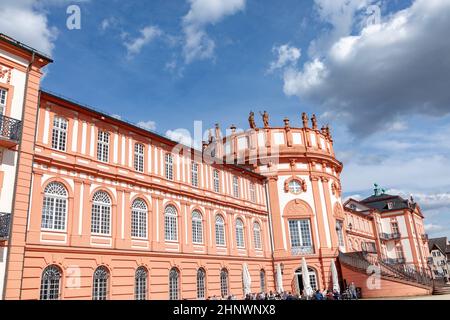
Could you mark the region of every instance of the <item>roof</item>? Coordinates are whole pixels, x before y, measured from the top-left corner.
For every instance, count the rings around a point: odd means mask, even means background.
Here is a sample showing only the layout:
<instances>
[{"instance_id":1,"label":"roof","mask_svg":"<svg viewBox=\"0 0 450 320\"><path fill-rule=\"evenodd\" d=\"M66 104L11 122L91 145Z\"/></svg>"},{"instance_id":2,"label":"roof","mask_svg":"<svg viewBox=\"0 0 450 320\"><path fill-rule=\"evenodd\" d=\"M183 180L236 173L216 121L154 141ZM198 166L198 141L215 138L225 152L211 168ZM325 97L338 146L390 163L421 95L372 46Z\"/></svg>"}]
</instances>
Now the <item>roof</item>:
<instances>
[{"instance_id":1,"label":"roof","mask_svg":"<svg viewBox=\"0 0 450 320\"><path fill-rule=\"evenodd\" d=\"M2 33L0 33L0 40L4 41L14 46L30 53L33 53L40 57L49 62L53 62L53 61L50 56L33 48L14 39Z\"/></svg>"},{"instance_id":2,"label":"roof","mask_svg":"<svg viewBox=\"0 0 450 320\"><path fill-rule=\"evenodd\" d=\"M446 247L446 254L450 254L450 245L449 243Z\"/></svg>"},{"instance_id":3,"label":"roof","mask_svg":"<svg viewBox=\"0 0 450 320\"><path fill-rule=\"evenodd\" d=\"M70 99L49 91L40 90L40 92L48 97L48 98L52 98L56 101L64 102L66 106L75 106L79 108L98 115L103 118L113 122L122 124L141 133L160 140L168 145L176 146L177 145L182 145L189 149L193 152L203 156L203 152L191 147L175 141L168 138L158 133L143 128L129 121L121 119L92 107L85 104L82 104L74 100ZM221 164L220 159L217 160L218 165L234 170L236 170L254 177L260 180L266 180L267 178L263 175L239 165L226 163Z\"/></svg>"},{"instance_id":4,"label":"roof","mask_svg":"<svg viewBox=\"0 0 450 320\"><path fill-rule=\"evenodd\" d=\"M445 253L447 250L449 246L447 243L447 237L442 237L438 238L433 238L428 240L428 244L430 252L434 247L437 247L441 252Z\"/></svg>"},{"instance_id":5,"label":"roof","mask_svg":"<svg viewBox=\"0 0 450 320\"><path fill-rule=\"evenodd\" d=\"M382 194L380 195L373 195L361 201L360 202L371 208L375 209L382 212L405 209L414 209L416 204L411 202L410 200L406 200L401 197L397 195ZM392 203L392 207L389 208L388 203Z\"/></svg>"}]
</instances>

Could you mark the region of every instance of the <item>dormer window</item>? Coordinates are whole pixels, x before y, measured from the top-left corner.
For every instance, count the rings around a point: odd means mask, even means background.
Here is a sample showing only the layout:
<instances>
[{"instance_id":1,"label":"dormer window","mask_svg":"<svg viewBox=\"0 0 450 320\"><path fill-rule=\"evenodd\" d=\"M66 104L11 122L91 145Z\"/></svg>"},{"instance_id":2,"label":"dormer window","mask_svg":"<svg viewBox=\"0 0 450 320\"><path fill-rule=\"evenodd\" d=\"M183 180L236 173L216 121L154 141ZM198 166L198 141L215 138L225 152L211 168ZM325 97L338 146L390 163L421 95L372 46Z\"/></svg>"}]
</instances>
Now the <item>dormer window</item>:
<instances>
[{"instance_id":1,"label":"dormer window","mask_svg":"<svg viewBox=\"0 0 450 320\"><path fill-rule=\"evenodd\" d=\"M388 202L387 204L388 210L392 210L394 206L394 203L392 202Z\"/></svg>"}]
</instances>

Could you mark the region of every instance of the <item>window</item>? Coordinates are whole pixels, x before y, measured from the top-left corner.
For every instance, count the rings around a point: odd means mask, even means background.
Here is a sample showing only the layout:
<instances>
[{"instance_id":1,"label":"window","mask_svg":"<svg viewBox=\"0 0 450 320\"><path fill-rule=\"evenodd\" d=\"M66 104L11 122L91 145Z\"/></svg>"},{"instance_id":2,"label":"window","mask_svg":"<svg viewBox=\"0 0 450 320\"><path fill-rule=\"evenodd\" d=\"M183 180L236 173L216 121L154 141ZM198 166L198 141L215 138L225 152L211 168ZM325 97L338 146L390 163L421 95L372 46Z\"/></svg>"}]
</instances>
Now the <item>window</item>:
<instances>
[{"instance_id":1,"label":"window","mask_svg":"<svg viewBox=\"0 0 450 320\"><path fill-rule=\"evenodd\" d=\"M266 290L265 279L266 275L265 274L265 270L261 269L263 270L260 270L260 292L265 292Z\"/></svg>"},{"instance_id":2,"label":"window","mask_svg":"<svg viewBox=\"0 0 450 320\"><path fill-rule=\"evenodd\" d=\"M219 191L220 193L220 185L219 176L219 172L218 170L214 170L213 173L213 179L214 191L218 193Z\"/></svg>"},{"instance_id":3,"label":"window","mask_svg":"<svg viewBox=\"0 0 450 320\"><path fill-rule=\"evenodd\" d=\"M191 167L191 182L193 186L198 187L198 166L199 166L196 162L192 162Z\"/></svg>"},{"instance_id":4,"label":"window","mask_svg":"<svg viewBox=\"0 0 450 320\"><path fill-rule=\"evenodd\" d=\"M44 196L42 212L42 216L41 229L57 230L61 230L62 231L66 229L67 201L67 191L64 186L60 183L56 182L50 182L44 190Z\"/></svg>"},{"instance_id":5,"label":"window","mask_svg":"<svg viewBox=\"0 0 450 320\"><path fill-rule=\"evenodd\" d=\"M171 180L173 180L173 158L171 154L167 153L165 155L165 175L166 179Z\"/></svg>"},{"instance_id":6,"label":"window","mask_svg":"<svg viewBox=\"0 0 450 320\"><path fill-rule=\"evenodd\" d=\"M398 245L400 246L397 246L395 247L396 253L397 258L400 259L404 259L403 249L402 246Z\"/></svg>"},{"instance_id":7,"label":"window","mask_svg":"<svg viewBox=\"0 0 450 320\"><path fill-rule=\"evenodd\" d=\"M221 296L223 297L227 297L228 295L228 272L226 269L222 269L220 275L220 280Z\"/></svg>"},{"instance_id":8,"label":"window","mask_svg":"<svg viewBox=\"0 0 450 320\"><path fill-rule=\"evenodd\" d=\"M301 220L289 220L289 228L291 240L291 247L294 249L300 249L304 253L308 252L308 253L312 251L312 242L310 226L310 221L307 219L303 219Z\"/></svg>"},{"instance_id":9,"label":"window","mask_svg":"<svg viewBox=\"0 0 450 320\"><path fill-rule=\"evenodd\" d=\"M56 150L62 151L66 151L66 147L67 127L68 127L67 123L68 123L66 119L59 117L55 117L53 122L52 137L52 148Z\"/></svg>"},{"instance_id":10,"label":"window","mask_svg":"<svg viewBox=\"0 0 450 320\"><path fill-rule=\"evenodd\" d=\"M262 249L261 236L261 228L259 224L255 222L253 228L253 236L255 249Z\"/></svg>"},{"instance_id":11,"label":"window","mask_svg":"<svg viewBox=\"0 0 450 320\"><path fill-rule=\"evenodd\" d=\"M109 276L109 272L107 268L102 266L99 266L95 271L93 277L93 292L92 296L93 300L106 300L108 297Z\"/></svg>"},{"instance_id":12,"label":"window","mask_svg":"<svg viewBox=\"0 0 450 320\"><path fill-rule=\"evenodd\" d=\"M143 238L147 238L147 206L144 200L139 198L134 200L132 204L131 221L131 233L132 237Z\"/></svg>"},{"instance_id":13,"label":"window","mask_svg":"<svg viewBox=\"0 0 450 320\"><path fill-rule=\"evenodd\" d=\"M344 247L345 245L343 231L343 222L338 220L336 222L336 228L338 239L338 244L340 247Z\"/></svg>"},{"instance_id":14,"label":"window","mask_svg":"<svg viewBox=\"0 0 450 320\"><path fill-rule=\"evenodd\" d=\"M217 215L216 218L215 225L216 245L219 245L224 246L225 244L225 231L224 220L221 215Z\"/></svg>"},{"instance_id":15,"label":"window","mask_svg":"<svg viewBox=\"0 0 450 320\"><path fill-rule=\"evenodd\" d=\"M203 235L202 220L202 216L200 212L196 210L192 212L192 239L193 243L195 243L199 244L203 243Z\"/></svg>"},{"instance_id":16,"label":"window","mask_svg":"<svg viewBox=\"0 0 450 320\"><path fill-rule=\"evenodd\" d=\"M177 241L177 211L175 207L171 205L168 205L165 209L165 240L170 241Z\"/></svg>"},{"instance_id":17,"label":"window","mask_svg":"<svg viewBox=\"0 0 450 320\"><path fill-rule=\"evenodd\" d=\"M301 183L297 180L294 180L290 181L288 186L291 193L297 194L301 192L302 191L302 187Z\"/></svg>"},{"instance_id":18,"label":"window","mask_svg":"<svg viewBox=\"0 0 450 320\"><path fill-rule=\"evenodd\" d=\"M169 275L169 300L178 300L179 298L179 273L177 269L173 268L172 268Z\"/></svg>"},{"instance_id":19,"label":"window","mask_svg":"<svg viewBox=\"0 0 450 320\"><path fill-rule=\"evenodd\" d=\"M55 266L49 266L45 268L42 274L40 292L40 300L58 300L60 295L60 285L61 273L59 268Z\"/></svg>"},{"instance_id":20,"label":"window","mask_svg":"<svg viewBox=\"0 0 450 320\"><path fill-rule=\"evenodd\" d=\"M0 89L0 115L2 115L6 112L5 111L7 100L7 91L4 89Z\"/></svg>"},{"instance_id":21,"label":"window","mask_svg":"<svg viewBox=\"0 0 450 320\"><path fill-rule=\"evenodd\" d=\"M256 196L255 185L254 183L250 183L250 198L251 202L256 202Z\"/></svg>"},{"instance_id":22,"label":"window","mask_svg":"<svg viewBox=\"0 0 450 320\"><path fill-rule=\"evenodd\" d=\"M97 154L97 159L100 161L104 162L108 162L109 156L109 136L110 136L108 132L98 130Z\"/></svg>"},{"instance_id":23,"label":"window","mask_svg":"<svg viewBox=\"0 0 450 320\"><path fill-rule=\"evenodd\" d=\"M136 270L135 277L135 300L146 300L147 298L147 283L148 275L147 271L144 267L140 267Z\"/></svg>"},{"instance_id":24,"label":"window","mask_svg":"<svg viewBox=\"0 0 450 320\"><path fill-rule=\"evenodd\" d=\"M134 167L136 171L140 172L144 172L144 145L137 143L135 143L134 154Z\"/></svg>"},{"instance_id":25,"label":"window","mask_svg":"<svg viewBox=\"0 0 450 320\"><path fill-rule=\"evenodd\" d=\"M244 225L241 219L237 219L236 224L236 239L237 247L242 248L246 247L245 246L244 239Z\"/></svg>"},{"instance_id":26,"label":"window","mask_svg":"<svg viewBox=\"0 0 450 320\"><path fill-rule=\"evenodd\" d=\"M233 196L237 198L239 198L239 181L237 176L233 176Z\"/></svg>"},{"instance_id":27,"label":"window","mask_svg":"<svg viewBox=\"0 0 450 320\"><path fill-rule=\"evenodd\" d=\"M391 222L391 227L393 235L394 234L399 234L399 230L398 223L396 222Z\"/></svg>"},{"instance_id":28,"label":"window","mask_svg":"<svg viewBox=\"0 0 450 320\"><path fill-rule=\"evenodd\" d=\"M200 299L204 299L205 297L205 277L206 277L204 269L200 268L197 272L197 298Z\"/></svg>"},{"instance_id":29,"label":"window","mask_svg":"<svg viewBox=\"0 0 450 320\"><path fill-rule=\"evenodd\" d=\"M93 198L92 211L91 232L95 234L99 234L108 235L110 234L110 226L111 204L111 200L109 196L105 191L99 191L94 194Z\"/></svg>"},{"instance_id":30,"label":"window","mask_svg":"<svg viewBox=\"0 0 450 320\"><path fill-rule=\"evenodd\" d=\"M317 290L318 290L317 276L316 272L313 268L309 268L308 266L308 272L310 280L311 287L314 292ZM296 274L302 274L302 269L300 268L296 270Z\"/></svg>"}]
</instances>

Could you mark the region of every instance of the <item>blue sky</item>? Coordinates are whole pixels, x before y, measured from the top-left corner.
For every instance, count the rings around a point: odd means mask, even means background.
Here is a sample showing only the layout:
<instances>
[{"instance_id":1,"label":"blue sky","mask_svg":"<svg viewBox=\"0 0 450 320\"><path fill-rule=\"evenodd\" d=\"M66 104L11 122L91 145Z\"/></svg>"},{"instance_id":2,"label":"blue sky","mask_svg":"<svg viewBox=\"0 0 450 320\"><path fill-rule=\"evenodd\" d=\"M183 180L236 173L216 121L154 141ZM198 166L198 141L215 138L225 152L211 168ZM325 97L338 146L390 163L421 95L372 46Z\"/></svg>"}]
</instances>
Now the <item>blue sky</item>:
<instances>
[{"instance_id":1,"label":"blue sky","mask_svg":"<svg viewBox=\"0 0 450 320\"><path fill-rule=\"evenodd\" d=\"M101 0L70 1L62 0L2 0L0 11L0 31L50 54L55 61L47 70L42 87L152 129L175 139L187 135L177 128L193 131L194 120L202 120L204 131L218 121L223 129L233 124L247 129L248 111L268 110L273 125L282 125L282 119L287 116L293 124L300 125L301 112L317 113L321 124L331 123L338 157L344 163L343 186L346 196L365 197L371 194L372 183L377 182L389 190L408 196L412 193L425 211L427 229L431 236L450 236L450 142L450 95L447 88L450 78L450 42L447 35L450 25L450 5L448 0L316 0L312 1L234 0L111 1ZM67 6L75 3L81 10L81 30L66 29Z\"/></svg>"}]
</instances>

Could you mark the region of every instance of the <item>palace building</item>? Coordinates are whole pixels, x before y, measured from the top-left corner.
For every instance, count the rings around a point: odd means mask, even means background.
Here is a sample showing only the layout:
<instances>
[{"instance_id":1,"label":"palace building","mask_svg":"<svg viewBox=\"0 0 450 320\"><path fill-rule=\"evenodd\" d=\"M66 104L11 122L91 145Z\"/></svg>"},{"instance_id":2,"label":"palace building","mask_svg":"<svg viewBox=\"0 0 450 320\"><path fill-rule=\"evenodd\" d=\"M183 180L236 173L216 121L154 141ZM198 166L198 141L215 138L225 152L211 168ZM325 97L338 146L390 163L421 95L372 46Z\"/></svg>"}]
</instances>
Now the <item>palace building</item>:
<instances>
[{"instance_id":1,"label":"palace building","mask_svg":"<svg viewBox=\"0 0 450 320\"><path fill-rule=\"evenodd\" d=\"M363 296L415 295L432 293L428 268L428 241L424 231L424 216L415 200L388 195L378 187L368 199L343 201L340 177L344 165L335 158L332 136L328 127L319 128L315 115L310 120L305 113L296 121L285 120L283 126L271 127L268 113L263 114L263 127L256 127L253 113L249 118L250 129L239 133L233 125L229 136L223 137L218 126L200 150L191 149L167 138L52 93L40 90L39 83L43 66L53 62L50 58L6 36L0 35L0 212L0 291L4 299L203 299L209 296L243 295L243 265L248 266L252 292L283 290L297 292L303 290L301 259L306 259L312 289L332 288L332 264L337 264L341 288L352 281L362 289ZM368 286L368 266L375 266L382 286ZM281 279L277 279L277 269L281 270Z\"/></svg>"}]
</instances>

